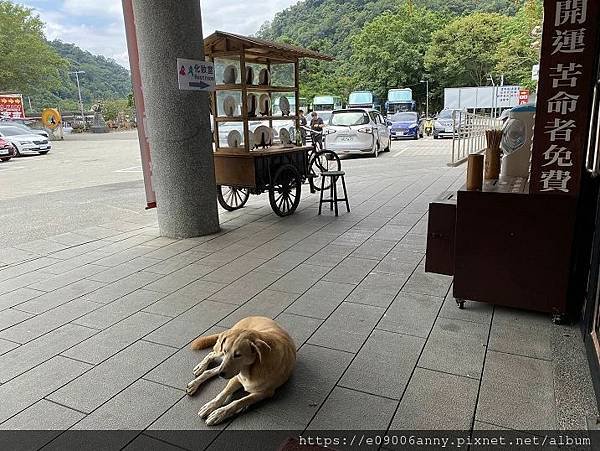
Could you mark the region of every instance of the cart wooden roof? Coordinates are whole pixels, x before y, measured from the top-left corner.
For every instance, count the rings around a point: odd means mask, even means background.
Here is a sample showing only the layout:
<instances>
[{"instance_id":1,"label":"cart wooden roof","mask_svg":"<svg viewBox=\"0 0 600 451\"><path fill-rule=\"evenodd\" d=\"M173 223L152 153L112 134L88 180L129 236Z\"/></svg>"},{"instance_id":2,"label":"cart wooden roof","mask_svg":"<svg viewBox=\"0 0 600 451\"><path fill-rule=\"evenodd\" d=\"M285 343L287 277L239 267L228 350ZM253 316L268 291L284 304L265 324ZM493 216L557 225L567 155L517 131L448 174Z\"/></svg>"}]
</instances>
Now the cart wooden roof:
<instances>
[{"instance_id":1,"label":"cart wooden roof","mask_svg":"<svg viewBox=\"0 0 600 451\"><path fill-rule=\"evenodd\" d=\"M267 58L275 60L292 62L300 58L310 58L328 61L334 60L333 57L297 46L269 41L258 38L245 36L220 31L216 31L212 34L204 39L205 50L206 56L217 56L221 54L232 54L244 52L259 58Z\"/></svg>"}]
</instances>

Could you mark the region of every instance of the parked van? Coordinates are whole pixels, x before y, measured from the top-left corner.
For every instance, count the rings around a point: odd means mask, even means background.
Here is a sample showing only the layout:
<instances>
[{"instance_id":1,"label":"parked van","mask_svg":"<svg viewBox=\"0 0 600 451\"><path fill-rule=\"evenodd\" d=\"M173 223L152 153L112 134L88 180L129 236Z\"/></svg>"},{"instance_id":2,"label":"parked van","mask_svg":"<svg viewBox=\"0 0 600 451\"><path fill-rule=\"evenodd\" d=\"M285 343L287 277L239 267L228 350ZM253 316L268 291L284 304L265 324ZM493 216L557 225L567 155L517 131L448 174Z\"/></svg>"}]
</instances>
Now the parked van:
<instances>
[{"instance_id":1,"label":"parked van","mask_svg":"<svg viewBox=\"0 0 600 451\"><path fill-rule=\"evenodd\" d=\"M351 93L350 92L347 108L372 108L381 111L381 105L379 99L370 91L355 91Z\"/></svg>"},{"instance_id":2,"label":"parked van","mask_svg":"<svg viewBox=\"0 0 600 451\"><path fill-rule=\"evenodd\" d=\"M316 96L313 100L312 106L312 110L320 112L325 111L331 111L343 108L342 102L342 98L338 96Z\"/></svg>"}]
</instances>

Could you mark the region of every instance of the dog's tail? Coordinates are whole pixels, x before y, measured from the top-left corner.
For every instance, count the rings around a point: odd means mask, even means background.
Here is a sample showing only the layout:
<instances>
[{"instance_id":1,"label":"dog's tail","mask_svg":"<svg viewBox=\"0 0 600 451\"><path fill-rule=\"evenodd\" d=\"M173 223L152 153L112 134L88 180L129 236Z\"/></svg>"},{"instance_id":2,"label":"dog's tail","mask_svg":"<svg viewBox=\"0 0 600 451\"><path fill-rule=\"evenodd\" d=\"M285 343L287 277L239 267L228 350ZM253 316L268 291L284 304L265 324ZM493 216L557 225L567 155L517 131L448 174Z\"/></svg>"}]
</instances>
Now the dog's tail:
<instances>
[{"instance_id":1,"label":"dog's tail","mask_svg":"<svg viewBox=\"0 0 600 451\"><path fill-rule=\"evenodd\" d=\"M191 344L191 349L195 350L204 349L215 345L220 334L214 334L207 336L202 336L195 339Z\"/></svg>"}]
</instances>

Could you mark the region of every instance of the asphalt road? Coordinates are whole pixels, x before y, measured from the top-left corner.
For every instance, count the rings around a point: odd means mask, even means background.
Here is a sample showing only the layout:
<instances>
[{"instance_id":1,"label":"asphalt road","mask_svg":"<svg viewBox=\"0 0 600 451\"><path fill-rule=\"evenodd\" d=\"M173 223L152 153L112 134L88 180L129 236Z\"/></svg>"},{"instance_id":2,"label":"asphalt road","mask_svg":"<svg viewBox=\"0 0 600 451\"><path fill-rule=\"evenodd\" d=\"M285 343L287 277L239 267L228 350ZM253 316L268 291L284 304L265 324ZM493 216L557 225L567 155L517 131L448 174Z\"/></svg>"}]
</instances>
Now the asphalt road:
<instances>
[{"instance_id":1,"label":"asphalt road","mask_svg":"<svg viewBox=\"0 0 600 451\"><path fill-rule=\"evenodd\" d=\"M53 149L47 155L15 158L8 162L0 164L0 246L11 245L117 220L154 219L156 214L154 210L145 211L146 205L137 136L136 131L93 135L66 135L65 140L53 142ZM362 171L367 176L377 174L377 169L392 165L397 166L399 175L408 167L416 168L425 165L444 165L447 160L451 142L429 139L415 141L394 141L391 153L380 154L377 160L362 156L343 159L344 170Z\"/></svg>"}]
</instances>

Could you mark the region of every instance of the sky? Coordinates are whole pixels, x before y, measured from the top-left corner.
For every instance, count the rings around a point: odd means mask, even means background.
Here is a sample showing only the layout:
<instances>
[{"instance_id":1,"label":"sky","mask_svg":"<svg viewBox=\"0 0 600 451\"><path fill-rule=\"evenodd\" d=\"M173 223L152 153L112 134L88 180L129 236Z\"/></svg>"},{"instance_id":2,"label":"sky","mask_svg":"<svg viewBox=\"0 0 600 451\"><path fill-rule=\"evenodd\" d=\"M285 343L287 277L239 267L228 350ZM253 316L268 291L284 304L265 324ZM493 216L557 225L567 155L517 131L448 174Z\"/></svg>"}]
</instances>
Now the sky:
<instances>
[{"instance_id":1,"label":"sky","mask_svg":"<svg viewBox=\"0 0 600 451\"><path fill-rule=\"evenodd\" d=\"M112 58L125 67L129 67L125 37L121 0L22 0L16 2L35 10L46 24L46 37L50 40L58 39L68 43L73 43L90 52ZM258 2L246 0L201 0L203 20L203 32L206 37L216 29L246 35L255 33L264 22L273 18L276 13L297 2L299 0L258 0Z\"/></svg>"}]
</instances>

